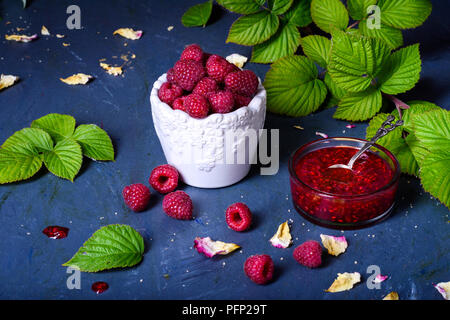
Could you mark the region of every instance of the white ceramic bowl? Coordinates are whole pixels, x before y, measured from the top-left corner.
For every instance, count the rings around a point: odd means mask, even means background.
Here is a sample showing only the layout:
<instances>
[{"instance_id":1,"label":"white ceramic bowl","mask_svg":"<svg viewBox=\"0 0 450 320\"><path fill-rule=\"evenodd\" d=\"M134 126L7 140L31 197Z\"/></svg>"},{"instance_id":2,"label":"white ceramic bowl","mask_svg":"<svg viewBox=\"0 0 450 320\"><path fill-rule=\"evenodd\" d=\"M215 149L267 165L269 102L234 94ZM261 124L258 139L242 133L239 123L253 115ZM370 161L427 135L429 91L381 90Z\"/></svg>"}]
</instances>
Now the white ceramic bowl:
<instances>
[{"instance_id":1,"label":"white ceramic bowl","mask_svg":"<svg viewBox=\"0 0 450 320\"><path fill-rule=\"evenodd\" d=\"M158 90L166 80L166 74L162 74L154 84L151 92L150 99L154 126L165 156L168 163L176 167L185 183L192 186L204 188L217 188L231 185L243 179L249 172L252 161L256 160L257 145L246 142L251 131L259 133L259 129L263 129L266 111L266 92L260 81L257 93L248 106L240 108L227 114L212 114L205 118L201 119L192 118L186 113L180 110L174 110L168 105L160 100L158 96ZM238 150L245 150L247 157L247 162L237 161L232 162L228 161L231 149L231 157L236 159ZM236 137L230 145L228 142L227 135L231 131Z\"/></svg>"}]
</instances>

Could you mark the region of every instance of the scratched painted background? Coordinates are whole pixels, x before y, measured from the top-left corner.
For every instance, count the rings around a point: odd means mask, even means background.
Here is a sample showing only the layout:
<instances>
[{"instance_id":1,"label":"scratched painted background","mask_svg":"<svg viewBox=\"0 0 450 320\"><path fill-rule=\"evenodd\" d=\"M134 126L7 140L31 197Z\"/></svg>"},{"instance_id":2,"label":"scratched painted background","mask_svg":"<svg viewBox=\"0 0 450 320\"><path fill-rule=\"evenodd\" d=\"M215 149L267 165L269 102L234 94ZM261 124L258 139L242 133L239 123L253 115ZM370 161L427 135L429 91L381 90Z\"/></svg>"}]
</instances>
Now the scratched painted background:
<instances>
[{"instance_id":1,"label":"scratched painted background","mask_svg":"<svg viewBox=\"0 0 450 320\"><path fill-rule=\"evenodd\" d=\"M34 1L23 11L19 0L0 1L0 73L20 75L20 83L0 93L0 142L14 132L29 125L32 120L52 112L71 114L81 123L95 123L102 126L112 137L117 153L116 163L96 163L86 159L74 183L57 178L44 170L28 181L0 186L0 299L380 299L392 291L397 291L402 299L442 299L432 284L450 280L449 210L423 191L417 179L402 176L397 205L392 216L383 223L363 230L342 232L318 227L304 220L294 211L289 194L287 156L300 145L317 138L314 131L323 131L330 135L364 137L366 124L359 124L353 129L345 129L346 123L332 119L333 109L296 119L267 114L266 128L280 128L280 170L276 176L260 176L256 166L245 180L231 187L214 190L205 190L184 186L194 201L196 220L189 222L170 219L162 212L160 195L156 195L149 210L136 214L124 207L120 192L125 185L138 182L146 183L152 168L165 162L153 125L148 98L153 81L175 63L185 44L199 43L206 51L226 55L236 52L250 56L251 48L225 43L228 29L237 16L215 7L212 22L205 28L184 28L179 21L182 13L196 1L75 1L81 7L82 29L71 31L66 28L66 9L73 1ZM67 272L61 264L68 260L91 234L102 226L113 223L129 224L141 233L146 243L146 252L142 262L134 268L81 275L81 290L69 290L66 286ZM420 83L402 98L430 100L447 109L450 105L450 26L448 22L449 2L434 1L433 14L422 27L405 33L405 44L420 42L423 65ZM346 236L349 242L348 252L338 257L326 256L323 267L311 271L297 264L292 257L293 247L308 239L318 240L321 233ZM276 266L275 279L270 285L260 287L248 280L242 270L245 259L254 253L266 253L272 256ZM224 212L228 204L244 200L257 217L250 231L243 233L233 232L225 226ZM242 250L225 257L208 259L191 248L195 236L206 236L242 245ZM339 271L362 273L362 283L346 293L324 293ZM65 34L66 38L42 37L28 44L6 42L3 35L20 26L26 34L38 33L43 24L54 34ZM268 241L280 223L291 218L294 246L284 250L273 248ZM104 58L109 63L123 64L120 55L137 56L125 66L124 77L112 77L99 68L98 60ZM382 274L390 275L379 290L369 290L365 284L367 267L373 264L380 266ZM89 73L96 78L89 85L71 87L57 80L77 72ZM49 240L41 232L48 224L70 227L69 237L61 240ZM132 27L144 30L144 37L135 42L111 35L118 27ZM111 289L99 296L90 290L91 283L100 280L108 282ZM246 64L262 78L269 67L264 65ZM292 125L302 125L304 131L295 130ZM175 26L169 33L167 26Z\"/></svg>"}]
</instances>

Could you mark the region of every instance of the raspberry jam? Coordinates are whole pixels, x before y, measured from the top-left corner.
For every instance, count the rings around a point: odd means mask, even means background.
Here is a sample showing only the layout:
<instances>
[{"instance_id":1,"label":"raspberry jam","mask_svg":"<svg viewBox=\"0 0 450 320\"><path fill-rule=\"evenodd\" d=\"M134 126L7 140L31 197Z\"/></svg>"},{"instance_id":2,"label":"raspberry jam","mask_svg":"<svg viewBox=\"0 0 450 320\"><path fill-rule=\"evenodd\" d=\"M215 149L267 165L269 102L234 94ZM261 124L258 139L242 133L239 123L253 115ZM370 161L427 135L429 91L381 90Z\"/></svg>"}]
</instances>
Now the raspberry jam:
<instances>
[{"instance_id":1,"label":"raspberry jam","mask_svg":"<svg viewBox=\"0 0 450 320\"><path fill-rule=\"evenodd\" d=\"M295 209L308 219L323 226L346 229L357 228L371 224L387 216L392 209L398 184L399 168L398 162L388 150L376 145L372 149L361 155L353 165L353 170L343 169L330 169L329 166L336 164L346 164L364 143L364 140L348 138L329 138L315 141L300 148L295 152L290 161L290 174L291 190Z\"/></svg>"},{"instance_id":2,"label":"raspberry jam","mask_svg":"<svg viewBox=\"0 0 450 320\"><path fill-rule=\"evenodd\" d=\"M100 281L93 283L91 289L98 294L100 294L106 291L109 287L109 286L106 282Z\"/></svg>"},{"instance_id":3,"label":"raspberry jam","mask_svg":"<svg viewBox=\"0 0 450 320\"><path fill-rule=\"evenodd\" d=\"M42 232L50 238L53 239L62 239L67 237L69 230L68 228L57 226L47 226Z\"/></svg>"}]
</instances>

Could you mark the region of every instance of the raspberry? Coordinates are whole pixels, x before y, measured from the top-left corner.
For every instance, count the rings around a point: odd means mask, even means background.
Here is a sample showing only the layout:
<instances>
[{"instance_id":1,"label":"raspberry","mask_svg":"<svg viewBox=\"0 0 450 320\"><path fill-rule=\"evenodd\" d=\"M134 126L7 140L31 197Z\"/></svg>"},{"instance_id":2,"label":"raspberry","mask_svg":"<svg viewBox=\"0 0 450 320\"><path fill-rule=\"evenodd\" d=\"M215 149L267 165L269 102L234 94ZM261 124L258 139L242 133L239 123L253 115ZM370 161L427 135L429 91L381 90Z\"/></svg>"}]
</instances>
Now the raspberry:
<instances>
[{"instance_id":1,"label":"raspberry","mask_svg":"<svg viewBox=\"0 0 450 320\"><path fill-rule=\"evenodd\" d=\"M258 284L265 284L272 280L273 276L274 269L274 265L272 259L269 255L264 254L260 255L253 255L248 258L247 259L244 264L244 271L247 276L254 282Z\"/></svg>"},{"instance_id":2,"label":"raspberry","mask_svg":"<svg viewBox=\"0 0 450 320\"><path fill-rule=\"evenodd\" d=\"M186 111L191 117L196 118L204 118L208 115L209 109L209 104L206 98L198 94L192 93L185 98L184 104Z\"/></svg>"},{"instance_id":3,"label":"raspberry","mask_svg":"<svg viewBox=\"0 0 450 320\"><path fill-rule=\"evenodd\" d=\"M175 84L169 83L170 82L166 82L164 83L163 83L158 91L158 96L162 102L164 102L170 105L172 105L173 101L177 98L183 94L183 89Z\"/></svg>"},{"instance_id":4,"label":"raspberry","mask_svg":"<svg viewBox=\"0 0 450 320\"><path fill-rule=\"evenodd\" d=\"M218 82L223 82L226 76L231 72L237 71L241 69L232 64L222 57L217 55L211 55L208 59L206 63L206 66L207 74Z\"/></svg>"},{"instance_id":5,"label":"raspberry","mask_svg":"<svg viewBox=\"0 0 450 320\"><path fill-rule=\"evenodd\" d=\"M231 111L233 109L234 105L234 98L232 93L228 91L221 91L217 92L213 92L208 94L208 98L211 108L212 112L217 113L227 113Z\"/></svg>"},{"instance_id":6,"label":"raspberry","mask_svg":"<svg viewBox=\"0 0 450 320\"><path fill-rule=\"evenodd\" d=\"M166 165L161 165L154 168L151 172L149 179L150 184L154 189L160 193L164 194L174 191L178 185L179 174L176 168L168 164L164 164Z\"/></svg>"},{"instance_id":7,"label":"raspberry","mask_svg":"<svg viewBox=\"0 0 450 320\"><path fill-rule=\"evenodd\" d=\"M176 84L174 75L174 71L173 68L171 68L167 71L166 76L167 82L168 82Z\"/></svg>"},{"instance_id":8,"label":"raspberry","mask_svg":"<svg viewBox=\"0 0 450 320\"><path fill-rule=\"evenodd\" d=\"M195 44L194 44L187 46L182 52L180 60L185 60L189 59L201 62L203 61L203 52L199 45Z\"/></svg>"},{"instance_id":9,"label":"raspberry","mask_svg":"<svg viewBox=\"0 0 450 320\"><path fill-rule=\"evenodd\" d=\"M192 219L193 204L191 198L183 191L179 190L170 193L165 196L163 200L163 209L166 214L173 218L178 219L185 220Z\"/></svg>"},{"instance_id":10,"label":"raspberry","mask_svg":"<svg viewBox=\"0 0 450 320\"><path fill-rule=\"evenodd\" d=\"M172 108L175 110L181 110L185 112L186 112L186 109L184 105L184 101L186 98L186 96L182 96L175 99L172 105Z\"/></svg>"},{"instance_id":11,"label":"raspberry","mask_svg":"<svg viewBox=\"0 0 450 320\"><path fill-rule=\"evenodd\" d=\"M148 205L150 198L151 194L150 193L149 188L142 184L138 183L124 187L122 194L126 205L134 211L137 212L144 210Z\"/></svg>"},{"instance_id":12,"label":"raspberry","mask_svg":"<svg viewBox=\"0 0 450 320\"><path fill-rule=\"evenodd\" d=\"M250 209L243 203L234 203L227 208L226 213L226 221L229 227L233 230L240 232L248 229L251 223L252 219L252 215Z\"/></svg>"},{"instance_id":13,"label":"raspberry","mask_svg":"<svg viewBox=\"0 0 450 320\"><path fill-rule=\"evenodd\" d=\"M173 68L174 70L174 78L177 84L183 89L187 91L192 91L192 90L200 79L202 79L205 75L205 69L202 64L202 63L197 61L188 59L189 60L180 60L176 62Z\"/></svg>"},{"instance_id":14,"label":"raspberry","mask_svg":"<svg viewBox=\"0 0 450 320\"><path fill-rule=\"evenodd\" d=\"M249 97L253 96L256 92L258 87L259 82L257 76L250 70L244 70L242 71L238 71L230 73L226 76L225 81L225 85L227 89L232 91L238 94L244 95Z\"/></svg>"},{"instance_id":15,"label":"raspberry","mask_svg":"<svg viewBox=\"0 0 450 320\"><path fill-rule=\"evenodd\" d=\"M320 266L322 262L321 256L322 254L322 248L318 242L313 240L309 240L300 245L294 250L293 255L294 259L299 263L307 267L311 268L315 268Z\"/></svg>"},{"instance_id":16,"label":"raspberry","mask_svg":"<svg viewBox=\"0 0 450 320\"><path fill-rule=\"evenodd\" d=\"M210 92L214 92L218 90L218 86L216 81L212 78L208 77L204 77L198 82L193 90L193 93L199 94L206 97L206 95Z\"/></svg>"},{"instance_id":17,"label":"raspberry","mask_svg":"<svg viewBox=\"0 0 450 320\"><path fill-rule=\"evenodd\" d=\"M248 106L253 98L249 97L235 93L233 93L235 103L235 107L236 109L244 106Z\"/></svg>"}]
</instances>

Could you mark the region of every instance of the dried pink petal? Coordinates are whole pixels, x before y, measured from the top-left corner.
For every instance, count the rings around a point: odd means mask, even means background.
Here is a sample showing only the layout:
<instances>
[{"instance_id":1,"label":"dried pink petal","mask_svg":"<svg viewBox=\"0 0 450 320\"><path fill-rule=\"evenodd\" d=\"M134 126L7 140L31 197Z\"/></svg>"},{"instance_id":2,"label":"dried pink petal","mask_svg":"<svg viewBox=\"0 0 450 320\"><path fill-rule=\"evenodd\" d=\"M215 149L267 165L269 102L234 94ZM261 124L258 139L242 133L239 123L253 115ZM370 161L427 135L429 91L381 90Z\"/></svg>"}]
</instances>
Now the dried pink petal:
<instances>
[{"instance_id":1,"label":"dried pink petal","mask_svg":"<svg viewBox=\"0 0 450 320\"><path fill-rule=\"evenodd\" d=\"M357 126L353 124L349 124L344 127L351 129L356 127Z\"/></svg>"},{"instance_id":2,"label":"dried pink petal","mask_svg":"<svg viewBox=\"0 0 450 320\"><path fill-rule=\"evenodd\" d=\"M38 37L37 34L31 35L33 36L22 35L18 35L12 34L14 35L5 35L5 39L8 40L13 41L22 42L26 43L31 41L37 38Z\"/></svg>"},{"instance_id":3,"label":"dried pink petal","mask_svg":"<svg viewBox=\"0 0 450 320\"><path fill-rule=\"evenodd\" d=\"M317 132L316 130L315 134L324 138L328 138L328 135L324 133L320 132Z\"/></svg>"},{"instance_id":4,"label":"dried pink petal","mask_svg":"<svg viewBox=\"0 0 450 320\"><path fill-rule=\"evenodd\" d=\"M434 286L443 297L446 300L450 300L450 281L448 282L441 282L435 285Z\"/></svg>"},{"instance_id":5,"label":"dried pink petal","mask_svg":"<svg viewBox=\"0 0 450 320\"><path fill-rule=\"evenodd\" d=\"M290 232L289 226L287 221L279 225L279 226L276 233L274 235L270 240L271 244L275 247L280 248L285 248L289 247L292 242L292 238Z\"/></svg>"},{"instance_id":6,"label":"dried pink petal","mask_svg":"<svg viewBox=\"0 0 450 320\"><path fill-rule=\"evenodd\" d=\"M323 246L327 249L329 254L336 256L346 251L346 249L348 246L345 236L337 237L328 235L320 234Z\"/></svg>"},{"instance_id":7,"label":"dried pink petal","mask_svg":"<svg viewBox=\"0 0 450 320\"><path fill-rule=\"evenodd\" d=\"M217 254L225 255L241 247L233 243L227 243L220 241L214 241L209 237L202 238L197 236L194 241L194 248L196 248L198 252L203 254L210 258Z\"/></svg>"},{"instance_id":8,"label":"dried pink petal","mask_svg":"<svg viewBox=\"0 0 450 320\"><path fill-rule=\"evenodd\" d=\"M375 283L380 283L384 281L389 277L387 276L383 276L385 275L378 274L373 281Z\"/></svg>"},{"instance_id":9,"label":"dried pink petal","mask_svg":"<svg viewBox=\"0 0 450 320\"><path fill-rule=\"evenodd\" d=\"M136 31L131 28L121 28L114 31L113 35L118 34L125 38L133 40L137 40L140 39L143 33L143 31L142 30L138 30Z\"/></svg>"}]
</instances>

